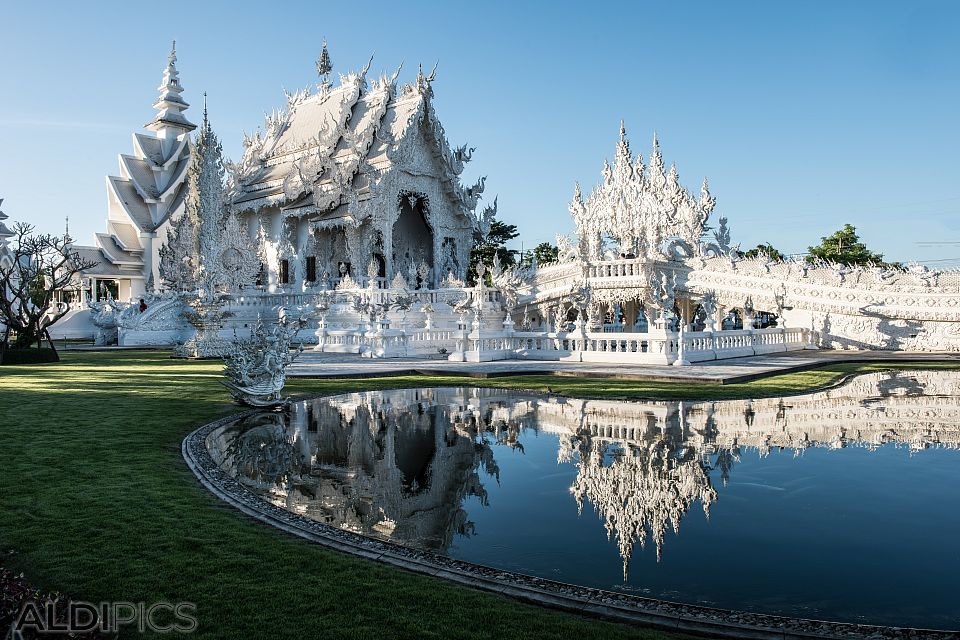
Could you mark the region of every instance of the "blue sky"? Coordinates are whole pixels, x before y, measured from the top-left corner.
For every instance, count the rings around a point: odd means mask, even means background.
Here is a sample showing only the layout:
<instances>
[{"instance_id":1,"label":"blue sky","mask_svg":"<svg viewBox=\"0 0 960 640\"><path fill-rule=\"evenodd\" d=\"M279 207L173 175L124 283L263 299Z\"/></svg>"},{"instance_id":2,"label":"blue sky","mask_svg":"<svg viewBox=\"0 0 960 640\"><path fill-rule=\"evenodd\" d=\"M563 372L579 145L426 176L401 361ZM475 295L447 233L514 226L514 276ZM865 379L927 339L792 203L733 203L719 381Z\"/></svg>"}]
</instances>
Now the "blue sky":
<instances>
[{"instance_id":1,"label":"blue sky","mask_svg":"<svg viewBox=\"0 0 960 640\"><path fill-rule=\"evenodd\" d=\"M373 71L392 70L403 60L402 81L413 80L418 62L430 67L437 61L436 107L452 143L478 146L464 179L488 175L486 196L499 195L501 219L519 225L526 247L572 229L566 207L577 179L588 189L596 183L603 160L613 154L620 119L624 118L634 151L647 156L653 131L658 132L666 162L676 161L682 181L694 190L707 175L721 214L729 218L734 240L748 247L767 240L786 252L800 252L846 222L854 223L868 243L892 260L925 259L932 266L960 266L960 235L960 1L832 2L551 2L177 3L3 3L3 65L0 87L0 192L7 215L59 233L68 214L73 236L86 244L105 226L105 175L117 173L117 154L131 152L130 134L148 121L171 39L177 38L181 78L194 120L199 120L204 90L209 94L211 119L229 157L240 156L241 131L255 131L265 112L284 105L283 87L293 90L317 81L313 63L326 36L336 72L358 69L375 50Z\"/></svg>"}]
</instances>

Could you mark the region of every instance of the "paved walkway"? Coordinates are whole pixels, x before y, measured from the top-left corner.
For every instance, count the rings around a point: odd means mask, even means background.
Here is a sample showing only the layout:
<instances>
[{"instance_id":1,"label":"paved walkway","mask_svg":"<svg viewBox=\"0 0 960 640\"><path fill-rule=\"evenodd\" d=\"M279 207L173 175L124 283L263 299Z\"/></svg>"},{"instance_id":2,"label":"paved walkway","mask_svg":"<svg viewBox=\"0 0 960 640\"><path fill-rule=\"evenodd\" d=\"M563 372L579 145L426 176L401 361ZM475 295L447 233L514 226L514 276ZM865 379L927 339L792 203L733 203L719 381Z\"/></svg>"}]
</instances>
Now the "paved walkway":
<instances>
[{"instance_id":1,"label":"paved walkway","mask_svg":"<svg viewBox=\"0 0 960 640\"><path fill-rule=\"evenodd\" d=\"M852 351L814 351L801 351L700 363L682 367L655 365L639 365L512 360L481 363L460 363L439 359L366 359L353 354L335 354L306 351L287 370L288 377L327 378L374 377L422 374L427 375L452 375L482 378L521 375L555 375L715 384L727 384L743 382L784 372L806 369L834 362L945 360L960 361L960 353Z\"/></svg>"}]
</instances>

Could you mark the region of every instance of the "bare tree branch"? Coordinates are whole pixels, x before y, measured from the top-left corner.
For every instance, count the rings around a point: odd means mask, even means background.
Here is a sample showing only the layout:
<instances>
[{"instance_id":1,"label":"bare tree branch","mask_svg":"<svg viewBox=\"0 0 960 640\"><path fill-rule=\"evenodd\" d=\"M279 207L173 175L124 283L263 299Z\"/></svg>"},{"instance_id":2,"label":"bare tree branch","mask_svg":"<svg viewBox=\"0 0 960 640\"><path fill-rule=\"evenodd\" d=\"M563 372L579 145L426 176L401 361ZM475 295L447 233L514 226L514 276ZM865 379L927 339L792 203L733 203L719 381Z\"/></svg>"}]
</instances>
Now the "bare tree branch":
<instances>
[{"instance_id":1,"label":"bare tree branch","mask_svg":"<svg viewBox=\"0 0 960 640\"><path fill-rule=\"evenodd\" d=\"M81 258L79 253L72 249L65 239L49 234L33 235L34 226L20 221L14 225L10 253L12 260L10 268L0 268L0 320L11 330L17 334L15 346L21 348L39 342L53 324L65 316L70 309L69 302L54 303L56 292L68 286L78 274L100 263Z\"/></svg>"}]
</instances>

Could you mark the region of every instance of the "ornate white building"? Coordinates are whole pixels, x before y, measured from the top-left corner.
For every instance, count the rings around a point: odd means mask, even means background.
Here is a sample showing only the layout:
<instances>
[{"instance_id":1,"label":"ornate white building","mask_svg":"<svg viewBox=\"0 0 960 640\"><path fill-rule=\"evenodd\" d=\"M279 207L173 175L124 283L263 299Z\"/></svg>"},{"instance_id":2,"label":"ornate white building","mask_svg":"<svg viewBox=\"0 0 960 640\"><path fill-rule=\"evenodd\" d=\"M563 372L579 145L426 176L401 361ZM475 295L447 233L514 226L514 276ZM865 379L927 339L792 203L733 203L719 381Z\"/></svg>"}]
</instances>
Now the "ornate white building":
<instances>
[{"instance_id":1,"label":"ornate white building","mask_svg":"<svg viewBox=\"0 0 960 640\"><path fill-rule=\"evenodd\" d=\"M325 45L317 67L322 79L318 86L287 95L287 107L266 117L265 132L244 139L245 156L234 168L230 209L243 217L251 233L261 238L267 289L304 290L322 282L330 284L349 273L355 280L372 274L389 281L399 273L412 285L437 286L445 276L465 277L474 236L482 227L474 212L484 188L484 179L469 187L462 185L459 178L474 151L465 145L454 149L449 144L432 105L434 73L425 77L421 69L414 84L397 85L398 72L368 82L369 63L358 73L341 74L338 87L329 82L331 67Z\"/></svg>"},{"instance_id":2,"label":"ornate white building","mask_svg":"<svg viewBox=\"0 0 960 640\"><path fill-rule=\"evenodd\" d=\"M189 105L180 95L183 91L176 66L175 42L158 89L160 93L153 105L157 112L154 118L144 126L148 131L133 133L133 154L119 154L119 176L107 176L107 219L106 232L96 234L96 246L72 246L83 258L98 262L97 266L84 272L86 294L96 300L103 297L99 283L110 283L111 295L120 300L135 300L160 288L159 251L166 238L170 222L182 214L187 193L185 181L190 163L191 140L189 133L197 128L184 115Z\"/></svg>"},{"instance_id":3,"label":"ornate white building","mask_svg":"<svg viewBox=\"0 0 960 640\"><path fill-rule=\"evenodd\" d=\"M194 343L204 316L224 321L200 333L227 337L249 331L258 316L313 315L301 339L316 342L316 350L358 353L372 357L448 354L452 360L534 359L675 364L809 348L960 350L960 274L912 266L906 270L742 257L731 243L726 217L710 225L716 203L705 178L698 194L685 189L673 164L667 169L656 138L648 160L633 155L622 122L612 164L604 162L599 183L586 197L577 183L570 206L577 238L558 237L559 263L504 270L497 265L479 270L476 287L465 288L472 245L489 231L497 202L476 213L486 179L465 187L459 179L474 149L449 145L433 107L433 75L419 71L413 84L397 84L399 73L368 80L369 66L330 83L331 60L325 46L317 65L318 85L288 95L286 108L267 115L263 131L245 137L242 161L224 164L206 113L194 146L172 52L147 133L134 134L134 155L121 155L121 176L108 178L108 229L86 253L101 264L86 274L95 297L97 278L112 279L118 301L146 297L146 311L115 302L97 308L94 319L125 345Z\"/></svg>"},{"instance_id":4,"label":"ornate white building","mask_svg":"<svg viewBox=\"0 0 960 640\"><path fill-rule=\"evenodd\" d=\"M856 267L797 259L777 261L764 257L745 259L731 243L726 217L712 231L708 221L716 202L705 181L697 198L681 186L675 166L666 172L656 138L648 165L632 156L622 124L613 167L604 162L601 182L586 199L577 184L570 208L578 232L576 242L560 237L561 263L540 268L526 280L517 303L529 313L534 311L551 326L565 323L583 309L590 330L627 334L648 332L650 326L685 328L687 335L674 349L677 360L681 344L689 350L688 359L719 357L718 344L728 353L758 353L771 348L762 321L775 318L778 329L801 329L809 347L941 351L960 351L960 271L933 271L915 264L901 270L877 266ZM603 336L600 351L607 353L637 352L638 337L624 335L618 342L615 336ZM737 331L717 331L735 327Z\"/></svg>"}]
</instances>

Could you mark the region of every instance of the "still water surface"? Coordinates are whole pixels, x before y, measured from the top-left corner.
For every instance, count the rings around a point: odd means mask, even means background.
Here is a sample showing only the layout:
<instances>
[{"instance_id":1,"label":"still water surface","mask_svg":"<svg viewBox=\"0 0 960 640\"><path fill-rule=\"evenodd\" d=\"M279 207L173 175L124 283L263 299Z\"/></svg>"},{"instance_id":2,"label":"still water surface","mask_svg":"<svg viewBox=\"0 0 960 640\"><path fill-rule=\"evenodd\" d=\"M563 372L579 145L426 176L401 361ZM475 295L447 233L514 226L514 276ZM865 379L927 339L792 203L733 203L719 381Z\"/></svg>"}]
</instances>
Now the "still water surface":
<instances>
[{"instance_id":1,"label":"still water surface","mask_svg":"<svg viewBox=\"0 0 960 640\"><path fill-rule=\"evenodd\" d=\"M494 389L442 388L358 393L298 403L287 414L263 413L223 427L209 436L208 447L220 465L275 505L348 530L482 564L571 583L705 605L803 617L952 629L960 629L960 372L902 372L863 375L838 389L804 396L747 401L687 402L628 402L572 399Z\"/></svg>"}]
</instances>

